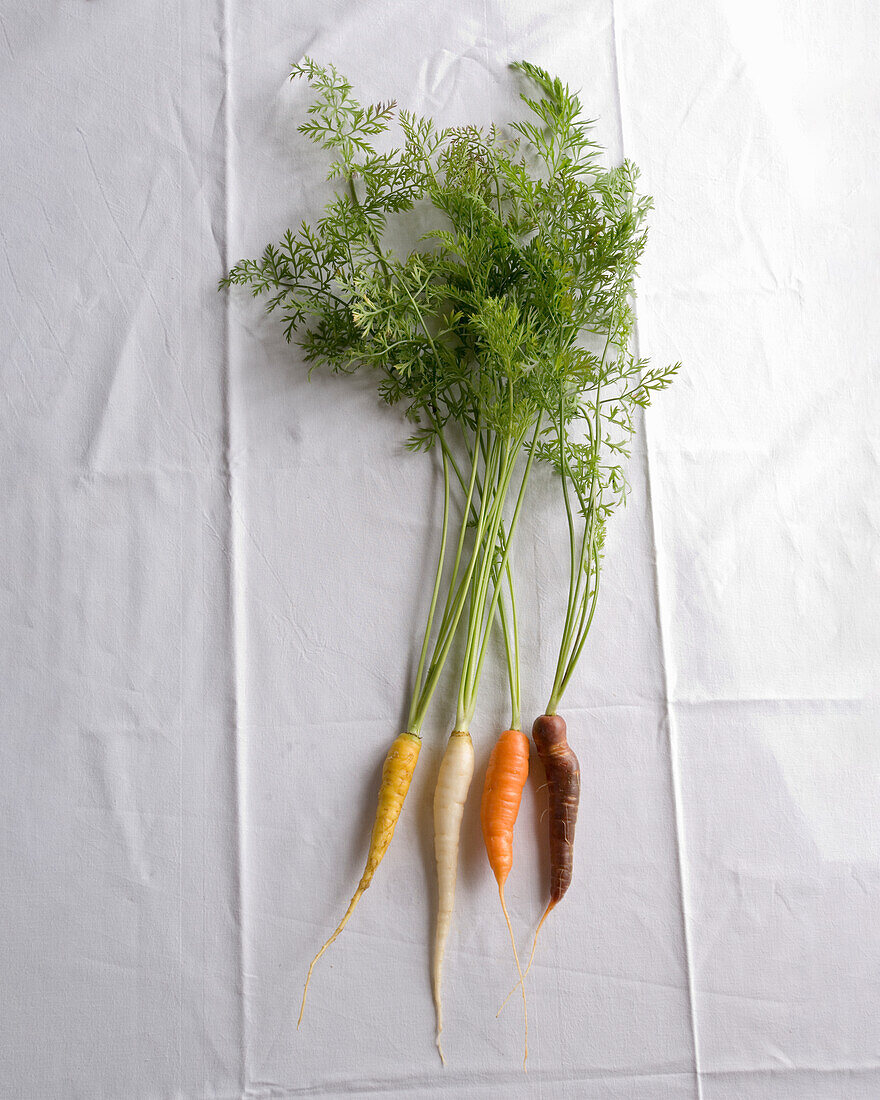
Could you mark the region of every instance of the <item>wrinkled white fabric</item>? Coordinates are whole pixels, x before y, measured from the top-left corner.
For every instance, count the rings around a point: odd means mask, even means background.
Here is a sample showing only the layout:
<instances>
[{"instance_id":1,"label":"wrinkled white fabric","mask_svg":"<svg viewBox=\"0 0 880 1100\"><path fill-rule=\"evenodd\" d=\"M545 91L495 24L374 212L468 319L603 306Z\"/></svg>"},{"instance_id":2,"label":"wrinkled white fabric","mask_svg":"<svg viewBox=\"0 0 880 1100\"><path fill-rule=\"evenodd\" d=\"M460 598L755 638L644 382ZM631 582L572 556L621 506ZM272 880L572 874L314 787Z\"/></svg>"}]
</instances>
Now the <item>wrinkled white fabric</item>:
<instances>
[{"instance_id":1,"label":"wrinkled white fabric","mask_svg":"<svg viewBox=\"0 0 880 1100\"><path fill-rule=\"evenodd\" d=\"M810 5L790 0L602 0L596 3L439 0L427 6L345 0L18 4L0 0L0 297L2 356L0 632L0 1094L14 1100L335 1096L561 1097L633 1100L874 1100L880 1093L880 692L880 487L878 119L880 12L870 0ZM465 815L456 916L446 961L444 1070L436 1055L428 957L435 898L431 829L432 784L453 716L451 683L437 693L415 781L390 852L347 930L317 967L302 1030L295 1020L308 960L342 913L362 868L383 755L402 723L426 605L441 499L432 460L404 452L406 428L363 378L306 377L300 355L247 296L216 293L222 272L324 205L326 160L297 133L309 91L286 74L304 54L337 64L367 100L390 99L446 122L505 120L519 111L508 61L529 57L578 86L611 160L633 157L656 204L637 300L639 353L659 363L682 359L683 375L647 415L630 465L631 502L612 524L594 633L563 708L584 775L574 885L546 926L530 981L530 1073L522 1075L520 1005L494 1013L515 978L509 943L480 838L476 795ZM565 533L551 484L540 477L517 546L525 721L543 709L565 593ZM537 760L521 813L507 902L524 953L545 900L544 799ZM487 672L475 722L476 791L507 710L502 665Z\"/></svg>"}]
</instances>

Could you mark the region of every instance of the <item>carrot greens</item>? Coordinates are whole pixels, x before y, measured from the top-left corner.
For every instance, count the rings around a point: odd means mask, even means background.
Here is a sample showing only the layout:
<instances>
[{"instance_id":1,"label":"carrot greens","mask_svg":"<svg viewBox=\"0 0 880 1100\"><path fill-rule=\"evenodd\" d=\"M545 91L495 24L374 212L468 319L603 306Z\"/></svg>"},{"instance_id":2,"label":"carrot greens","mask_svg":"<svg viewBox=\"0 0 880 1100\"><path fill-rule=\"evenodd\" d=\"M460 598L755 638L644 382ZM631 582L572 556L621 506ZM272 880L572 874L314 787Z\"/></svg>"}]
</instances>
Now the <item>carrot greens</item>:
<instances>
[{"instance_id":1,"label":"carrot greens","mask_svg":"<svg viewBox=\"0 0 880 1100\"><path fill-rule=\"evenodd\" d=\"M257 259L243 259L221 280L221 287L245 286L281 320L286 339L298 341L309 371L371 372L381 401L401 408L410 432L406 447L439 463L443 489L436 558L404 729L388 751L365 870L343 918L310 964L303 1005L314 965L344 928L390 844L417 763L423 726L451 652L460 654L454 727L440 769L434 807L439 902L433 978L440 1042L443 957L452 916L462 811L475 765L470 733L492 633L500 624L510 687L511 727L501 735L484 798L484 833L505 912L503 886L511 864L513 827L528 769L528 742L521 730L520 669L512 551L536 464L549 463L558 476L569 549L568 594L548 707L532 731L559 807L551 807L551 909L568 885L579 773L556 710L572 678L595 615L607 520L627 495L623 467L639 410L672 381L678 365L657 370L629 352L635 322L630 302L651 200L637 193L638 169L629 161L607 170L579 100L562 82L528 61L511 66L536 91L523 97L528 115L506 128L439 125L387 102L363 106L336 68L304 58L290 74L307 82L314 96L299 131L329 154L333 193L317 220L289 230Z\"/></svg>"},{"instance_id":2,"label":"carrot greens","mask_svg":"<svg viewBox=\"0 0 880 1100\"><path fill-rule=\"evenodd\" d=\"M523 97L541 121L518 127L536 148L540 183L529 192L525 210L535 228L534 240L547 257L556 282L548 282L546 296L534 306L543 326L544 347L561 362L559 388L547 393L549 430L541 443L540 457L551 464L559 478L569 544L569 591L547 711L533 722L532 736L545 772L548 799L550 898L539 922L526 972L530 968L541 926L570 886L573 869L573 847L580 792L580 767L557 709L578 664L595 616L607 520L626 499L627 483L623 466L636 425L636 412L649 406L653 393L669 386L680 364L657 369L630 353L635 321L632 306L635 273L646 243L645 219L652 200L637 193L638 170L629 160L610 170L602 169L577 97L566 86L535 66L524 63L518 67L539 88L539 100Z\"/></svg>"}]
</instances>

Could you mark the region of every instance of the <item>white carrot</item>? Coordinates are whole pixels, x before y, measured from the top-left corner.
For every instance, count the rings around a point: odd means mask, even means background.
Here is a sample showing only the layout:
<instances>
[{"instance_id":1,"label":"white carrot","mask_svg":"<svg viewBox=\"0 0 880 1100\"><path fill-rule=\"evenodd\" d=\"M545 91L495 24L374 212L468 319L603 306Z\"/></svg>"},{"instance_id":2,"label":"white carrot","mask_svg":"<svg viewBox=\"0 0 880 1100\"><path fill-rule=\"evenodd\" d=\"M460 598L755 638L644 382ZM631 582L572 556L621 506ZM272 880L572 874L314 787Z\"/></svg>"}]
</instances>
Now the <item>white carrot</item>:
<instances>
[{"instance_id":1,"label":"white carrot","mask_svg":"<svg viewBox=\"0 0 880 1100\"><path fill-rule=\"evenodd\" d=\"M434 800L435 851L437 866L439 900L434 949L433 978L434 994L437 1016L437 1046L442 1060L444 1060L440 1037L443 1028L442 1005L442 988L443 962L454 906L460 831L465 802L474 771L474 750L469 732L457 730L452 732L440 766Z\"/></svg>"}]
</instances>

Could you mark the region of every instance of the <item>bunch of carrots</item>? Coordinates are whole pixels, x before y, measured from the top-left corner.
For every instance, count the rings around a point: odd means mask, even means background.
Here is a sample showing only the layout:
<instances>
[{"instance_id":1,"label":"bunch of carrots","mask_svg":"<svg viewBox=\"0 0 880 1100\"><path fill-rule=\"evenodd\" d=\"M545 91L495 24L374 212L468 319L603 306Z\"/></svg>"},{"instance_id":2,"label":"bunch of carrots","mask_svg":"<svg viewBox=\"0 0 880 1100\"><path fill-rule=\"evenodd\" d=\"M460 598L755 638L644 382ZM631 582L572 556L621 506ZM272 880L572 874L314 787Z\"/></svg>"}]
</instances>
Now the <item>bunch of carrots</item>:
<instances>
[{"instance_id":1,"label":"bunch of carrots","mask_svg":"<svg viewBox=\"0 0 880 1100\"><path fill-rule=\"evenodd\" d=\"M529 770L530 742L521 727L519 648L512 551L535 463L549 463L559 484L563 533L570 544L569 592L545 714L533 722L532 737L544 770L549 801L550 896L534 937L571 884L580 781L579 764L558 709L581 656L596 608L607 520L627 494L623 467L639 408L648 407L652 392L669 386L679 365L656 370L631 354L633 284L651 202L636 192L637 170L630 161L606 170L577 96L559 80L527 61L511 66L536 91L522 97L529 114L506 128L445 127L385 103L363 107L335 68L304 59L291 73L308 81L315 95L300 130L333 156L329 176L338 186L319 221L291 230L257 260L241 260L220 285L246 285L283 319L288 341L296 335L309 365L341 373L372 369L383 401L401 406L413 429L407 447L439 461L444 485L437 560L405 728L387 752L366 866L344 916L308 967L302 1009L315 965L345 927L389 847L419 758L423 724L456 638L463 636L455 718L439 769L434 800L434 828L439 900L433 954L433 984L441 1058L443 964L453 914L461 822L475 768L471 731L491 635L500 628L506 659L512 719L491 750L481 802L482 833L514 952L528 1040L525 982L503 893L513 859L514 828ZM426 228L403 256L387 245L389 222L413 210ZM402 133L402 144L379 147L394 120Z\"/></svg>"}]
</instances>

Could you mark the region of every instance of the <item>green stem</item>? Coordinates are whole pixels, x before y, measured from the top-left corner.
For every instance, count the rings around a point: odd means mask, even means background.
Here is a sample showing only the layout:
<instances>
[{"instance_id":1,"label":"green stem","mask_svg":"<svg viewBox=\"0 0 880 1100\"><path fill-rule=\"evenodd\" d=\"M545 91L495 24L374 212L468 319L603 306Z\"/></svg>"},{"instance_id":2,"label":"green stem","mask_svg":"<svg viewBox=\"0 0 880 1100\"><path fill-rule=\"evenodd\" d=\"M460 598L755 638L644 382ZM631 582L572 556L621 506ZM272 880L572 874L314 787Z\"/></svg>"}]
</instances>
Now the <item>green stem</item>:
<instances>
[{"instance_id":1,"label":"green stem","mask_svg":"<svg viewBox=\"0 0 880 1100\"><path fill-rule=\"evenodd\" d=\"M469 625L468 642L466 649L467 656L463 669L458 707L465 712L470 709L467 705L471 692L478 647L483 621L490 580L499 576L496 561L498 538L498 526L492 532L492 537L487 542L484 552L483 567L479 580L472 610L472 619ZM511 466L510 475L506 478L503 488L505 499L512 471ZM519 442L514 452L514 462L519 449Z\"/></svg>"},{"instance_id":2,"label":"green stem","mask_svg":"<svg viewBox=\"0 0 880 1100\"><path fill-rule=\"evenodd\" d=\"M364 217L366 228L366 234L373 248L386 280L386 285L390 285L391 275L386 261L377 238L368 220ZM352 203L363 213L363 209L357 194L352 173L347 173L346 178Z\"/></svg>"},{"instance_id":3,"label":"green stem","mask_svg":"<svg viewBox=\"0 0 880 1100\"><path fill-rule=\"evenodd\" d=\"M594 580L594 585L592 593L592 599L589 604L590 610L586 623L580 631L576 646L560 686L557 699L553 703L554 709L546 712L550 714L555 713L555 708L558 704L559 699L567 687L574 672L591 627L597 603L599 578L598 555L594 550L594 562L593 566ZM585 601L584 608L588 605Z\"/></svg>"},{"instance_id":4,"label":"green stem","mask_svg":"<svg viewBox=\"0 0 880 1100\"><path fill-rule=\"evenodd\" d=\"M511 703L511 720L509 728L517 730L521 729L521 704L518 635L515 596L511 571L509 561L504 568L511 604L511 629L508 629L507 619L504 610L503 599L498 602L507 663Z\"/></svg>"},{"instance_id":5,"label":"green stem","mask_svg":"<svg viewBox=\"0 0 880 1100\"><path fill-rule=\"evenodd\" d=\"M475 652L479 654L468 690L465 713L468 724L473 716L481 673L487 649L488 638L496 607L500 598L501 586L496 584L481 639L476 637L472 643ZM542 419L540 414L537 419L535 429L529 449L529 453L509 529L507 541L498 569L499 575L507 566L514 535L525 496L525 492L535 455L537 442Z\"/></svg>"},{"instance_id":6,"label":"green stem","mask_svg":"<svg viewBox=\"0 0 880 1100\"><path fill-rule=\"evenodd\" d=\"M494 496L492 517L485 540L481 540L481 569L471 593L471 609L459 690L458 705L455 729L468 731L473 709L470 703L473 693L470 688L475 649L485 608L488 579L494 560L499 525L505 498L515 464L520 443L518 439L516 448L508 438L504 446L504 459L499 471L499 483Z\"/></svg>"},{"instance_id":7,"label":"green stem","mask_svg":"<svg viewBox=\"0 0 880 1100\"><path fill-rule=\"evenodd\" d=\"M460 617L466 601L477 562L485 526L489 519L486 495L481 501L480 516L477 527L475 546L465 575L461 582L451 609L445 635L437 641L432 661L419 697L413 703L409 725L409 732L419 733L426 713L450 649ZM464 527L467 521L467 510L462 521Z\"/></svg>"},{"instance_id":8,"label":"green stem","mask_svg":"<svg viewBox=\"0 0 880 1100\"><path fill-rule=\"evenodd\" d=\"M495 557L499 524L501 520L503 504L518 449L512 446L509 438L505 442L504 463L499 469L497 484L494 489L495 500L499 502L499 507L493 516L492 525L482 550L481 568L471 594L471 605L467 637L468 641L461 679L459 699L459 714L462 709L462 698L471 674L473 658L473 651L470 643L478 631L485 608L486 595ZM457 724L456 728L463 728Z\"/></svg>"},{"instance_id":9,"label":"green stem","mask_svg":"<svg viewBox=\"0 0 880 1100\"><path fill-rule=\"evenodd\" d=\"M457 592L456 587L467 531L469 512L473 511L476 522L480 518L473 503L474 488L478 488L482 501L477 460L473 461L469 482L465 485L461 472L448 446L442 429L437 421L433 418L441 445L456 474L462 489L466 491L466 498L452 572L448 585L448 591L432 660L432 665L442 647L449 625L453 607L456 605ZM477 430L479 430L480 420L478 415L477 420Z\"/></svg>"},{"instance_id":10,"label":"green stem","mask_svg":"<svg viewBox=\"0 0 880 1100\"><path fill-rule=\"evenodd\" d=\"M560 398L558 427L560 472L570 540L570 580L566 611L554 680L554 690L562 674L567 655L576 604L576 594L580 579L576 574L576 540L573 517L568 486L568 465L565 447L565 430L562 387L560 383Z\"/></svg>"},{"instance_id":11,"label":"green stem","mask_svg":"<svg viewBox=\"0 0 880 1100\"><path fill-rule=\"evenodd\" d=\"M511 606L511 622L509 626L504 601L500 600L498 604L498 612L504 640L511 695L511 706L512 716L510 728L519 729L521 720L521 705L519 663L518 634L515 597L511 569L508 561L505 571ZM449 450L448 458L461 488L465 490L466 484L453 454ZM507 543L507 535L503 521L499 527L498 544L502 554ZM465 445L469 458L473 461L475 456L465 437ZM493 566L492 581L493 585L498 583L497 573ZM475 522L478 517L476 509L471 503L471 509ZM482 485L478 477L477 482L478 493L482 496ZM446 446L445 441L441 436L441 445Z\"/></svg>"},{"instance_id":12,"label":"green stem","mask_svg":"<svg viewBox=\"0 0 880 1100\"><path fill-rule=\"evenodd\" d=\"M448 522L450 487L449 468L445 446L442 450L442 458L444 485L444 497L440 549L432 595L425 631L418 664L412 698L417 698L421 689L426 657L440 588L445 557L448 529Z\"/></svg>"},{"instance_id":13,"label":"green stem","mask_svg":"<svg viewBox=\"0 0 880 1100\"><path fill-rule=\"evenodd\" d=\"M613 330L612 316L599 365L595 402L595 423L589 427L592 440L592 467L588 503L581 499L585 525L579 561L576 566L576 542L571 531L571 574L569 596L556 670L546 711L548 715L555 714L560 700L570 680L581 654L595 613L599 566L595 540L597 519L596 494L598 460L601 443L601 372L611 341ZM561 476L567 509L570 515L570 502L568 492L569 469L564 447L564 423L560 416L560 436ZM585 568L587 547L592 558L593 583L592 590Z\"/></svg>"},{"instance_id":14,"label":"green stem","mask_svg":"<svg viewBox=\"0 0 880 1100\"><path fill-rule=\"evenodd\" d=\"M458 575L459 561L457 561L449 586L449 592L447 603L438 633L438 638L435 647L435 652L442 649L459 597L463 599L467 596L471 582L472 570L469 570L456 587L456 582ZM467 520L468 510L474 510L472 494L470 494L463 513L460 544L460 550L467 530ZM480 526L480 517L486 498L477 472L475 483L480 489L481 512L476 513L477 526ZM493 471L498 458L497 454L491 457ZM475 556L479 550L479 542L475 542L473 550ZM475 463L474 470L479 470ZM487 474L489 460L487 459Z\"/></svg>"}]
</instances>

